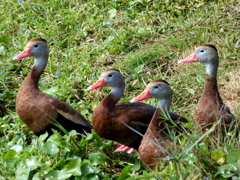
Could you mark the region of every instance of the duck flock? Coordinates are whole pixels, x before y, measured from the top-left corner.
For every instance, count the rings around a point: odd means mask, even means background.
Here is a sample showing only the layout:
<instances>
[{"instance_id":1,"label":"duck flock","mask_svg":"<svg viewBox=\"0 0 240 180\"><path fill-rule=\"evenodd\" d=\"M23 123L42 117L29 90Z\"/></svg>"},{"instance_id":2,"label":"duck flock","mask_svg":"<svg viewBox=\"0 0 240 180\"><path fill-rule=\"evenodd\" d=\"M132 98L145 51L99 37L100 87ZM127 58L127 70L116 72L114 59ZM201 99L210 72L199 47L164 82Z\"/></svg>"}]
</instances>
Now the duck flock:
<instances>
[{"instance_id":1,"label":"duck flock","mask_svg":"<svg viewBox=\"0 0 240 180\"><path fill-rule=\"evenodd\" d=\"M31 56L35 58L34 66L23 82L17 94L16 101L16 111L22 121L38 136L46 132L50 135L53 134L52 129L56 129L62 132L55 124L56 121L64 127L68 131L75 130L80 134L90 133L93 128L99 136L106 139L115 141L119 143L115 152L124 151L130 154L135 150L138 150L141 162L147 167L152 170L162 170L158 165L161 158L165 158L171 150L171 146L173 142L170 134L191 133L182 124L188 122L186 118L169 110L172 100L173 92L167 81L160 79L155 80L149 83L143 92L129 102L117 103L123 94L125 88L125 84L123 76L118 69L108 69L101 74L97 82L88 87L88 90L93 90L102 87L107 86L111 87L111 92L106 97L102 99L93 112L92 119L92 124L77 111L66 103L58 99L49 96L40 91L38 84L40 77L44 70L48 62L49 50L46 39L37 38L29 41L26 45L24 51L14 57L14 59L20 59ZM178 63L201 62L205 64L206 68L206 76L204 89L196 108L195 117L196 125L201 135L211 128L215 122L219 122L221 126L216 126L215 130L212 134L220 130L222 133L236 129L239 131L239 126L229 108L225 106L218 90L217 79L217 72L219 60L217 49L214 45L208 44L199 47L189 56L178 61ZM158 103L157 107L152 106L145 103L138 102L149 98L154 98L158 99Z\"/></svg>"}]
</instances>

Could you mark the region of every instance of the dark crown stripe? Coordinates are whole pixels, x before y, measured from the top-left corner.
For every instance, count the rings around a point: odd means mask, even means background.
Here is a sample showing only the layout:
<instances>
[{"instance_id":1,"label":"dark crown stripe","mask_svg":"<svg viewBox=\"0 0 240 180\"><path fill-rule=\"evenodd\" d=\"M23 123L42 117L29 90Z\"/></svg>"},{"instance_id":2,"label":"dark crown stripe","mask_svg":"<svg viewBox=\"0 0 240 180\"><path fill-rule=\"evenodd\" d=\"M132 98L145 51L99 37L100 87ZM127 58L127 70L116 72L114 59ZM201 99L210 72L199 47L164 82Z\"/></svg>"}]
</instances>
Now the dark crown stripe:
<instances>
[{"instance_id":1,"label":"dark crown stripe","mask_svg":"<svg viewBox=\"0 0 240 180\"><path fill-rule=\"evenodd\" d=\"M155 80L150 83L157 83L161 82L165 83L169 85L169 83L167 81L160 79L156 80Z\"/></svg>"},{"instance_id":2,"label":"dark crown stripe","mask_svg":"<svg viewBox=\"0 0 240 180\"><path fill-rule=\"evenodd\" d=\"M104 72L115 71L116 71L120 73L120 71L116 69L112 68L107 70Z\"/></svg>"},{"instance_id":3,"label":"dark crown stripe","mask_svg":"<svg viewBox=\"0 0 240 180\"><path fill-rule=\"evenodd\" d=\"M211 44L206 44L202 46L207 46L212 48L216 50L217 52L217 48L213 45Z\"/></svg>"}]
</instances>

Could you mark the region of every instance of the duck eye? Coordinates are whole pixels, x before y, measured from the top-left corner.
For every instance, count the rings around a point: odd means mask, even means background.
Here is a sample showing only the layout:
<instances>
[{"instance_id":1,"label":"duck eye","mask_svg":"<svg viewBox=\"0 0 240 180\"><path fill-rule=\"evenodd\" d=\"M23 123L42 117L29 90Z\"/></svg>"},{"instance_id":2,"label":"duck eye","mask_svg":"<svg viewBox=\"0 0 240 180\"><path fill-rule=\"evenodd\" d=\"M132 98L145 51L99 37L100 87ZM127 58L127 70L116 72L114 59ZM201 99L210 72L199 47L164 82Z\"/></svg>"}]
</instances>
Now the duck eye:
<instances>
[{"instance_id":1,"label":"duck eye","mask_svg":"<svg viewBox=\"0 0 240 180\"><path fill-rule=\"evenodd\" d=\"M33 46L35 47L36 48L40 45L37 44Z\"/></svg>"},{"instance_id":2,"label":"duck eye","mask_svg":"<svg viewBox=\"0 0 240 180\"><path fill-rule=\"evenodd\" d=\"M202 53L205 51L202 49L199 51Z\"/></svg>"},{"instance_id":3,"label":"duck eye","mask_svg":"<svg viewBox=\"0 0 240 180\"><path fill-rule=\"evenodd\" d=\"M112 74L109 74L108 77L112 77Z\"/></svg>"}]
</instances>

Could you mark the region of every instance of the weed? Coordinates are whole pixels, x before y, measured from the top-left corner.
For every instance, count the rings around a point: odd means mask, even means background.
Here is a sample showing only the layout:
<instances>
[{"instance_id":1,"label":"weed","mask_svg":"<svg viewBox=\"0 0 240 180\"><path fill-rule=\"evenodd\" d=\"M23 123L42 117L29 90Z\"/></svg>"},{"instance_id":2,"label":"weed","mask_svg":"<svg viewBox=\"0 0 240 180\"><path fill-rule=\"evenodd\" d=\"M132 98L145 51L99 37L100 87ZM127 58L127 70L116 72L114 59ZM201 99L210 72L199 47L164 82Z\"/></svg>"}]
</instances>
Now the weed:
<instances>
[{"instance_id":1,"label":"weed","mask_svg":"<svg viewBox=\"0 0 240 180\"><path fill-rule=\"evenodd\" d=\"M208 179L239 178L239 162L234 157L239 156L239 139L232 138L232 134L228 134L221 140L212 140L209 144L207 136L202 137L198 135L193 115L195 107L203 88L205 74L204 67L198 64L189 64L185 66L177 66L177 60L187 56L199 45L209 43L214 44L218 49L220 56L218 79L220 92L224 100L236 117L240 118L239 79L239 16L239 2L233 0L227 1L190 0L182 1L117 0L107 1L94 0L90 1L22 0L14 1L2 0L0 6L0 98L0 151L1 161L0 178L16 179L69 179ZM124 74L127 84L125 93L121 101L127 101L141 92L144 86L153 79L163 78L169 82L174 92L173 103L171 110L186 117L190 122L184 125L193 132L191 138L182 137L177 141L181 148L172 153L177 157L184 153L179 160L179 167L174 163L170 163L163 172L150 172L142 166L137 158L137 151L131 156L124 153L112 154L112 142L102 139L94 132L81 139L77 147L71 139L75 137L75 131L62 136L55 132L45 143L46 134L38 138L24 125L15 112L15 97L22 81L29 72L33 62L27 59L17 61L12 59L23 47L28 40L37 37L41 37L46 39L50 45L50 57L47 68L41 78L39 85L41 90L50 95L63 100L78 110L91 121L93 110L108 91L88 93L85 90L98 76L103 71L110 68L117 68ZM155 105L155 100L148 100L145 102Z\"/></svg>"}]
</instances>

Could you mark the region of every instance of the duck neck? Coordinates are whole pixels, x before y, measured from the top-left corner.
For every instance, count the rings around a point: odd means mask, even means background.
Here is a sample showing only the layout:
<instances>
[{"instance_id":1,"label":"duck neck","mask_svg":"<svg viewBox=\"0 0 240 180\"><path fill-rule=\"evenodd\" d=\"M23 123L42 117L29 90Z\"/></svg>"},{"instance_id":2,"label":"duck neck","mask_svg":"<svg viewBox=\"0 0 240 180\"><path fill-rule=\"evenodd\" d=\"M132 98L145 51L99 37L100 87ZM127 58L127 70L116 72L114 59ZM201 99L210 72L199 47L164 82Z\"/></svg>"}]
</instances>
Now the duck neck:
<instances>
[{"instance_id":1,"label":"duck neck","mask_svg":"<svg viewBox=\"0 0 240 180\"><path fill-rule=\"evenodd\" d=\"M204 88L202 97L203 96L204 96L216 98L216 102L220 103L218 104L223 104L223 103L218 90L217 80L216 77L211 77L211 76L207 74L206 76Z\"/></svg>"},{"instance_id":2,"label":"duck neck","mask_svg":"<svg viewBox=\"0 0 240 180\"><path fill-rule=\"evenodd\" d=\"M158 107L155 112L149 125L148 129L151 129L153 135L154 134L159 134L159 130L163 131L161 130L165 129L165 124L167 123L164 123L165 119L164 117L165 112L164 112ZM161 136L165 134L164 132L162 135L161 133Z\"/></svg>"},{"instance_id":3,"label":"duck neck","mask_svg":"<svg viewBox=\"0 0 240 180\"><path fill-rule=\"evenodd\" d=\"M35 60L34 65L27 77L25 78L24 83L30 84L32 86L37 89L38 89L38 84L40 77L44 70L47 64L48 58L48 56L45 57L40 58L36 58Z\"/></svg>"},{"instance_id":4,"label":"duck neck","mask_svg":"<svg viewBox=\"0 0 240 180\"><path fill-rule=\"evenodd\" d=\"M125 88L125 84L120 85L122 86L116 87L112 87L110 94L112 97L114 102L117 103L118 101L122 96Z\"/></svg>"},{"instance_id":5,"label":"duck neck","mask_svg":"<svg viewBox=\"0 0 240 180\"><path fill-rule=\"evenodd\" d=\"M110 94L105 97L101 102L101 104L103 107L107 107L107 109L111 109L116 107L115 106L123 94L124 90L124 88L125 86L121 87L115 88L112 88Z\"/></svg>"},{"instance_id":6,"label":"duck neck","mask_svg":"<svg viewBox=\"0 0 240 180\"><path fill-rule=\"evenodd\" d=\"M211 63L207 63L206 65L205 63L206 69L207 76L208 74L211 78L215 78L216 80L218 66L218 62L217 64L215 63L216 64Z\"/></svg>"},{"instance_id":7,"label":"duck neck","mask_svg":"<svg viewBox=\"0 0 240 180\"><path fill-rule=\"evenodd\" d=\"M169 110L171 103L172 99L171 101L172 98L173 97L166 99L160 99L158 102L158 108L160 109L165 113L167 113Z\"/></svg>"},{"instance_id":8,"label":"duck neck","mask_svg":"<svg viewBox=\"0 0 240 180\"><path fill-rule=\"evenodd\" d=\"M43 71L45 68L47 64L48 60L48 55L43 55L45 56L42 56L38 58L36 58L34 62L34 66L39 72L43 72Z\"/></svg>"}]
</instances>

